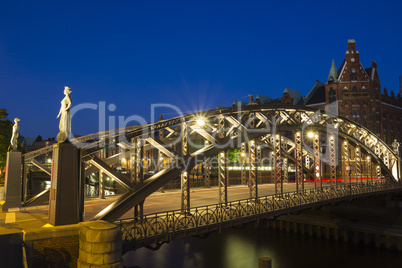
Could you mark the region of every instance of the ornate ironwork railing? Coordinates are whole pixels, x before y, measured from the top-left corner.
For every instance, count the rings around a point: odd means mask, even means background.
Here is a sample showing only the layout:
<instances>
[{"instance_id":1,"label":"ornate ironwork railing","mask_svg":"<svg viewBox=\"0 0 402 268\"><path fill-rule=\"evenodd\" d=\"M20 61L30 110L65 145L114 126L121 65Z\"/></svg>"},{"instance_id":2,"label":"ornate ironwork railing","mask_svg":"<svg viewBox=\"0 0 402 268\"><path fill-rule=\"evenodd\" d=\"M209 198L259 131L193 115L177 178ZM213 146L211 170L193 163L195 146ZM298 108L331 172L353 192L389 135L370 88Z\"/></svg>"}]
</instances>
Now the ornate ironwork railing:
<instances>
[{"instance_id":1,"label":"ornate ironwork railing","mask_svg":"<svg viewBox=\"0 0 402 268\"><path fill-rule=\"evenodd\" d=\"M214 231L218 231L224 228L251 222L270 217L274 217L308 208L370 195L386 193L394 191L402 190L402 184L393 182L380 182L369 185L358 184L350 186L343 186L332 189L328 187L306 190L302 192L291 192L287 193L282 196L272 195L261 197L257 199L247 199L220 204L191 208L188 213L184 213L180 210L170 211L147 215L140 219L120 220L115 222L121 229L126 250L146 246L156 247L162 243L171 241L174 239L187 236L199 236Z\"/></svg>"}]
</instances>

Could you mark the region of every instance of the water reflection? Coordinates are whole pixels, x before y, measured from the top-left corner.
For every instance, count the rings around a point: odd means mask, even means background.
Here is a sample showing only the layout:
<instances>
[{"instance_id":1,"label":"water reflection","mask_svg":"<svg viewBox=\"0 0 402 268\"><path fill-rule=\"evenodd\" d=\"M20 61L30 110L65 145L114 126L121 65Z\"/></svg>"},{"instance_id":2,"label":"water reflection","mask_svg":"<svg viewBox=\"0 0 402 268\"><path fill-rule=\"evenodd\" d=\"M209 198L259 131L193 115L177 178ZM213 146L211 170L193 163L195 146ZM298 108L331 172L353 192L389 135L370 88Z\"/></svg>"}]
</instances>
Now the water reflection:
<instances>
[{"instance_id":1,"label":"water reflection","mask_svg":"<svg viewBox=\"0 0 402 268\"><path fill-rule=\"evenodd\" d=\"M360 245L348 244L280 232L266 229L262 226L255 227L253 223L241 228L226 229L221 233L214 233L203 239L193 237L175 240L172 244L165 244L157 252L144 248L129 252L123 257L125 266L134 268L171 267L217 268L258 267L258 257L270 257L273 261L273 268L302 267L327 267L331 268L348 267L394 267L402 264L402 255L395 251L370 248Z\"/></svg>"}]
</instances>

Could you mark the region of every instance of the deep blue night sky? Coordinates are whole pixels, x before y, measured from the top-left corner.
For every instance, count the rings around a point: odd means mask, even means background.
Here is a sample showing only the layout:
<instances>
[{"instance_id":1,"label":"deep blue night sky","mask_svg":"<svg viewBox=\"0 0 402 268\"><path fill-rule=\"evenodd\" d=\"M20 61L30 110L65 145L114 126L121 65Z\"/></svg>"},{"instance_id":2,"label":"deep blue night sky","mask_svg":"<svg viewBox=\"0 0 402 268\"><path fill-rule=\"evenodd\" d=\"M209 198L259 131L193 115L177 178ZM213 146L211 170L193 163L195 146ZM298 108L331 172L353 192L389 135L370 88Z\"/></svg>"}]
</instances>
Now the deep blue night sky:
<instances>
[{"instance_id":1,"label":"deep blue night sky","mask_svg":"<svg viewBox=\"0 0 402 268\"><path fill-rule=\"evenodd\" d=\"M139 115L147 121L151 120L151 104L166 103L176 105L186 112L214 108L218 105L230 105L232 101L250 94L259 94L280 97L285 87L297 89L305 96L317 80L325 83L333 58L338 68L344 58L348 39L355 38L363 67L369 68L373 59L377 62L382 86L397 93L399 85L398 77L402 72L402 1L177 1L68 1L5 1L0 1L0 108L8 109L10 121L15 117L21 118L20 133L26 137L41 135L45 138L55 137L58 131L58 114L64 86L71 86L73 105L88 103L98 104L101 100L117 106L115 112L108 111L107 116L128 116ZM72 134L88 134L98 131L98 111L86 109L73 116ZM161 112L174 112L158 108L156 120Z\"/></svg>"}]
</instances>

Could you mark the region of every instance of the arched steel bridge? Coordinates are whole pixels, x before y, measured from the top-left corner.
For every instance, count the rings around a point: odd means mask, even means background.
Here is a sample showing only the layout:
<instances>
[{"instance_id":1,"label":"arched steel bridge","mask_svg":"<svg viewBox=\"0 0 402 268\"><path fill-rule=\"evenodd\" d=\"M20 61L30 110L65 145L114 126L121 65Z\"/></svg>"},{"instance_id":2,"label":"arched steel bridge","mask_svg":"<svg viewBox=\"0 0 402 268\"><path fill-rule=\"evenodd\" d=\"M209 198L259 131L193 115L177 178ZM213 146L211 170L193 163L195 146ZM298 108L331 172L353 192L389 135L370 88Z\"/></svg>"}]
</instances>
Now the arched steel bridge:
<instances>
[{"instance_id":1,"label":"arched steel bridge","mask_svg":"<svg viewBox=\"0 0 402 268\"><path fill-rule=\"evenodd\" d=\"M240 221L244 215L256 215L284 209L300 209L322 203L400 189L400 160L388 146L373 133L366 128L350 120L324 111L299 106L248 105L241 107L230 107L181 116L144 125L133 126L96 133L71 140L73 144L83 149L82 161L86 164L86 176L97 170L112 178L125 188L126 192L94 217L93 220L116 221L131 208L135 207L136 217L143 219L142 210L143 201L150 195L174 179L180 177L182 190L181 215L187 215L189 226L201 226L199 222L195 222L188 215L205 215L198 221L209 222L213 217L220 219L237 217ZM212 216L207 213L212 208L205 208L203 213L191 210L188 172L197 165L203 165L205 184L209 184L211 166L216 166L218 171L219 189L219 208L226 208ZM243 184L248 184L250 191L250 200L228 203L227 195L228 179L228 160L227 153L230 148L238 148L240 152L239 167ZM258 187L268 162L271 166L271 175L275 185L275 195L271 197L259 197ZM52 145L24 155L24 163L34 165L50 175L50 170L39 161L43 155L52 154ZM151 149L158 151L158 172L144 180L144 152ZM116 172L110 165L118 163L124 158L129 160L131 172L130 176ZM283 192L283 184L289 181L289 165L295 171L295 192L291 194ZM303 188L306 176L314 180L315 189L307 191ZM137 234L142 232L144 240L148 229L136 226L130 230L136 230L136 236L132 233L128 236L138 238ZM103 153L106 149L114 146L121 148L114 156L107 156ZM27 205L47 195L45 191L35 197L25 201ZM240 211L232 208L244 203L246 207ZM329 183L329 187L323 187L323 176ZM174 229L164 228L166 234Z\"/></svg>"}]
</instances>

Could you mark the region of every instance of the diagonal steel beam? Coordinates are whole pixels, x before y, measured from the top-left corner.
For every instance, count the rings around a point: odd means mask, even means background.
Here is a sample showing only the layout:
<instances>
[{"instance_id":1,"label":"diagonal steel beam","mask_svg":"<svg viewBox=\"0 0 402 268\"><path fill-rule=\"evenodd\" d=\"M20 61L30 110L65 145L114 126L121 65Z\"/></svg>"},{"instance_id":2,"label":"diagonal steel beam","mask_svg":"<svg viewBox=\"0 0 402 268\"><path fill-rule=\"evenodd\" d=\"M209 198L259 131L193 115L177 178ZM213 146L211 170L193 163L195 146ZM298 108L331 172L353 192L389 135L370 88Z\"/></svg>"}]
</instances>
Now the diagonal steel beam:
<instances>
[{"instance_id":1,"label":"diagonal steel beam","mask_svg":"<svg viewBox=\"0 0 402 268\"><path fill-rule=\"evenodd\" d=\"M46 173L50 176L51 176L51 170L50 170L40 163L35 159L32 159L30 162L37 167Z\"/></svg>"},{"instance_id":2,"label":"diagonal steel beam","mask_svg":"<svg viewBox=\"0 0 402 268\"><path fill-rule=\"evenodd\" d=\"M199 134L209 142L212 143L217 143L216 139L203 129L199 126L197 125L193 125L195 126L190 126L191 130L192 129Z\"/></svg>"},{"instance_id":3,"label":"diagonal steel beam","mask_svg":"<svg viewBox=\"0 0 402 268\"><path fill-rule=\"evenodd\" d=\"M145 139L147 142L156 148L163 153L168 157L172 159L176 159L177 158L176 155L171 152L161 144L154 139L150 137L149 137Z\"/></svg>"},{"instance_id":4,"label":"diagonal steel beam","mask_svg":"<svg viewBox=\"0 0 402 268\"><path fill-rule=\"evenodd\" d=\"M118 173L112 168L99 158L95 156L89 162L94 166L101 170L113 179L115 179L118 183L132 191L133 187L134 189L134 185L130 182L130 180L126 178L123 174Z\"/></svg>"}]
</instances>

